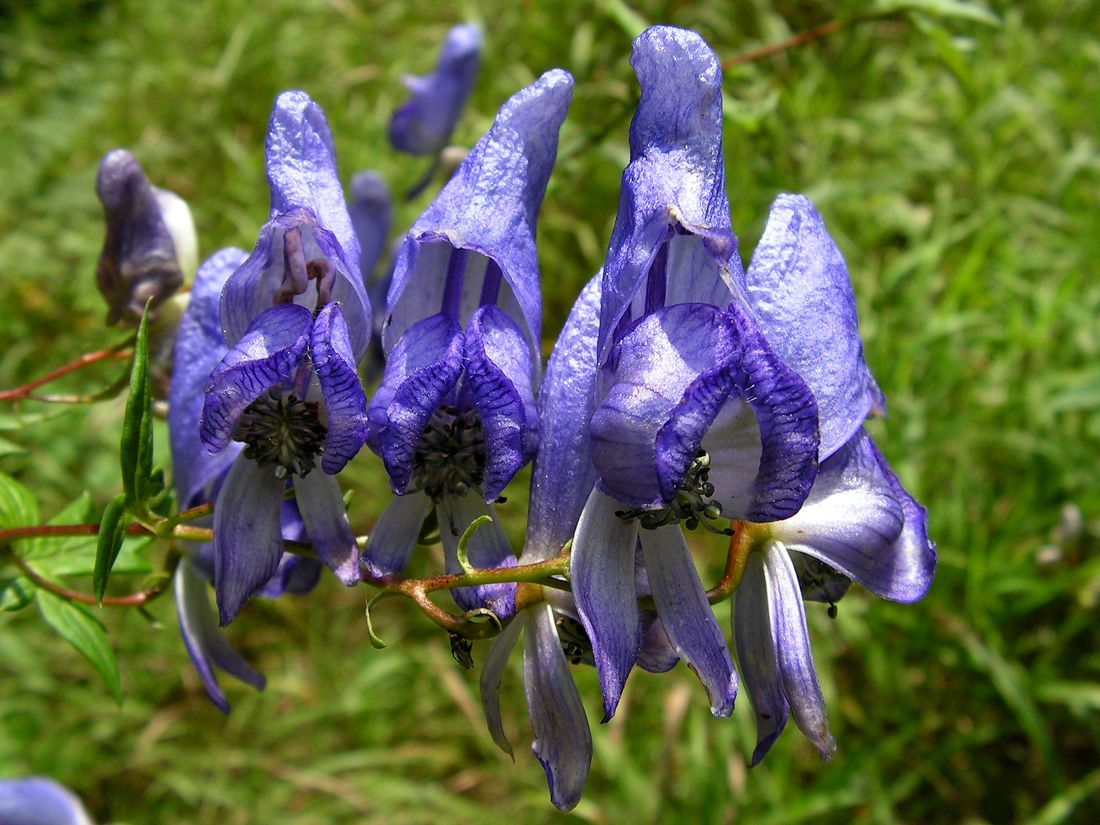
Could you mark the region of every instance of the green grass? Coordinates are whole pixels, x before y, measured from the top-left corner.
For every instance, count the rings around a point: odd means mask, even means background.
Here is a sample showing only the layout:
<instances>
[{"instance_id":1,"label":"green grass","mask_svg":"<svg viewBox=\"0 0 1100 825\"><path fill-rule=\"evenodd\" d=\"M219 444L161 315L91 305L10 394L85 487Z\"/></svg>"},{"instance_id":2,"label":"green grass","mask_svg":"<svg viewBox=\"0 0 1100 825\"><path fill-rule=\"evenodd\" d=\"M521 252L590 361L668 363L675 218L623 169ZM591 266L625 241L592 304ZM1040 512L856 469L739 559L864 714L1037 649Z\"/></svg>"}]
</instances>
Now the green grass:
<instances>
[{"instance_id":1,"label":"green grass","mask_svg":"<svg viewBox=\"0 0 1100 825\"><path fill-rule=\"evenodd\" d=\"M746 770L753 734L745 698L730 721L714 721L690 673L633 676L616 721L597 728L594 768L584 800L571 817L552 810L539 766L528 752L518 661L505 685L506 727L518 747L515 767L494 748L480 721L475 677L451 664L444 636L406 606L387 601L375 619L389 649L369 647L361 598L328 581L312 598L251 605L229 631L234 641L270 678L263 695L230 683L233 713L226 719L207 703L180 643L168 599L143 616L103 611L123 669L124 706L118 711L92 669L27 611L0 618L0 775L48 773L76 789L99 822L142 823L556 822L859 822L1091 822L1100 817L1100 471L1100 108L1100 46L1093 36L1097 3L996 3L1000 26L916 15L863 24L727 73L727 185L744 258L750 256L775 193L800 190L814 198L847 257L857 295L868 359L890 401L891 416L873 430L906 485L927 505L941 561L931 594L913 607L849 595L835 622L812 610L814 649L840 751L824 766L792 727L761 767ZM0 16L0 388L17 384L122 336L105 330L92 276L103 230L93 187L96 163L114 145L134 150L153 180L190 200L204 255L228 244L250 247L267 212L261 144L272 99L284 87L306 88L328 113L345 177L359 168L382 168L397 191L415 181L422 165L388 152L384 129L405 72L427 72L446 27L480 11L488 45L478 86L455 140L470 145L510 93L553 65L572 70L578 85L539 227L547 332L556 331L579 287L600 265L615 211L636 87L627 61L633 17L622 3L471 3L442 15L432 3L209 1L189 4L118 2L4 4ZM101 507L119 490L115 459L121 404L111 402L0 433L30 454L0 456L0 468L31 486L48 516L87 488ZM697 28L724 58L828 20L836 4L751 1L690 3L631 3L635 17ZM348 473L356 526L366 531L386 501L380 463L364 452ZM592 719L600 706L593 672L576 671ZM91 388L113 377L107 367L61 386ZM409 224L431 195L399 209L397 227ZM523 492L517 489L508 527L519 537Z\"/></svg>"}]
</instances>

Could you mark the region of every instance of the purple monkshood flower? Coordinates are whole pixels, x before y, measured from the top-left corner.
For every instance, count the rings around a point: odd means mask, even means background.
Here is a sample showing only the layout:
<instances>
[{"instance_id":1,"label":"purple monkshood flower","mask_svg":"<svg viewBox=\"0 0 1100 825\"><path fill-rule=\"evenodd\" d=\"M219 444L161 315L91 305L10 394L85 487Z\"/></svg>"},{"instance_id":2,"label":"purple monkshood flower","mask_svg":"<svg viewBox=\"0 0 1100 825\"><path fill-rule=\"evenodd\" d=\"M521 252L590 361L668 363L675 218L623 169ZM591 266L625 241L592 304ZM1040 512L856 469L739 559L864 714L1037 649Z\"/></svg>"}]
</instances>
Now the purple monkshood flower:
<instances>
[{"instance_id":1,"label":"purple monkshood flower","mask_svg":"<svg viewBox=\"0 0 1100 825\"><path fill-rule=\"evenodd\" d=\"M382 576L403 571L426 517L434 506L449 571L458 571L457 544L466 527L490 509L512 477L535 453L539 426L533 394L538 381L541 302L535 246L536 219L556 154L558 131L571 98L572 79L565 71L552 70L505 102L489 132L478 142L440 194L410 229L397 257L382 334L387 359L384 376L368 410L368 445L382 457L396 496L373 529L363 557L370 575ZM475 531L468 548L470 563L483 568L515 564L515 557L501 528L495 522ZM514 612L514 584L455 590L455 599L464 610L486 607L503 619Z\"/></svg>"},{"instance_id":2,"label":"purple monkshood flower","mask_svg":"<svg viewBox=\"0 0 1100 825\"><path fill-rule=\"evenodd\" d=\"M352 177L349 210L353 226L361 247L360 267L371 306L384 306L393 274L393 255L382 261L392 221L392 202L390 192L382 178L376 172L364 171ZM375 313L370 350L363 367L364 383L372 383L381 374L384 367L384 356L381 343L382 313Z\"/></svg>"},{"instance_id":3,"label":"purple monkshood flower","mask_svg":"<svg viewBox=\"0 0 1100 825\"><path fill-rule=\"evenodd\" d=\"M389 124L389 140L396 150L414 155L438 155L448 142L471 91L478 71L482 41L480 29L471 23L454 26L447 34L434 73L424 76L406 76L403 81L411 95L410 99L395 111Z\"/></svg>"},{"instance_id":4,"label":"purple monkshood flower","mask_svg":"<svg viewBox=\"0 0 1100 825\"><path fill-rule=\"evenodd\" d=\"M40 777L30 777L22 779L0 779L0 822L4 825L93 825L79 799L68 789L51 779Z\"/></svg>"},{"instance_id":5,"label":"purple monkshood flower","mask_svg":"<svg viewBox=\"0 0 1100 825\"><path fill-rule=\"evenodd\" d=\"M567 665L594 664L591 645L570 595L547 587L544 601L525 610L491 643L480 681L485 718L494 741L509 755L513 753L503 730L498 697L506 663L521 631L524 635L523 664L525 695L535 739L531 747L545 770L553 804L563 810L572 809L580 799L591 762L592 742L587 717ZM597 477L590 456L589 423L594 409L601 278L598 274L584 289L557 340L537 401L541 423L540 448L534 462L526 543L519 560L523 563L538 563L559 554L575 530L580 513ZM647 629L637 663L657 673L671 668L678 659L654 614L642 614ZM641 593L649 596L645 575L641 574Z\"/></svg>"},{"instance_id":6,"label":"purple monkshood flower","mask_svg":"<svg viewBox=\"0 0 1100 825\"><path fill-rule=\"evenodd\" d=\"M612 716L643 642L643 624L637 604L636 554L639 544L655 606L669 640L706 688L714 715L729 716L737 690L729 644L712 612L681 528L703 526L720 533L719 520L772 521L794 515L811 488L818 460L817 410L813 394L796 372L783 363L761 333L744 301L745 285L724 188L720 67L713 53L697 34L679 29L655 26L636 39L631 59L643 91L630 131L631 161L623 175L623 191L603 273L597 404L590 429L592 457L599 478L580 515L572 551L571 579L579 615L590 640L604 698L605 719Z\"/></svg>"},{"instance_id":7,"label":"purple monkshood flower","mask_svg":"<svg viewBox=\"0 0 1100 825\"><path fill-rule=\"evenodd\" d=\"M844 260L812 203L804 197L783 194L774 202L764 234L747 271L747 299L764 335L787 364L803 376L817 398L821 439L819 473L804 505L794 516L752 528L753 548L734 601L733 629L742 675L756 714L758 735L753 765L764 757L785 726L788 714L827 759L836 746L829 730L809 643L803 599L834 601L851 578L880 597L904 603L921 599L931 584L936 560L935 545L928 539L926 511L906 491L861 425L869 413L884 411L885 402L863 358L854 299Z\"/></svg>"},{"instance_id":8,"label":"purple monkshood flower","mask_svg":"<svg viewBox=\"0 0 1100 825\"><path fill-rule=\"evenodd\" d=\"M214 579L221 624L231 622L246 600L274 575L282 559L281 503L290 488L315 552L349 587L359 581L358 551L335 476L359 450L365 437L365 395L355 370L371 339L371 314L359 267L360 251L337 174L332 139L322 111L304 92L290 91L276 99L266 140L267 175L271 193L271 217L261 230L255 249L225 283L220 299L220 321L229 350L208 376L199 431L202 443L211 454L226 451L234 441L244 443L218 493L214 517ZM319 454L322 473L313 472Z\"/></svg>"},{"instance_id":9,"label":"purple monkshood flower","mask_svg":"<svg viewBox=\"0 0 1100 825\"><path fill-rule=\"evenodd\" d=\"M117 149L108 153L100 162L95 189L105 211L107 234L96 272L97 285L109 305L106 322L111 326L123 319L135 323L140 320L147 301L152 297L154 308L162 303L181 287L196 265L197 245L194 227L188 205L174 193L152 186L134 156L126 150Z\"/></svg>"},{"instance_id":10,"label":"purple monkshood flower","mask_svg":"<svg viewBox=\"0 0 1100 825\"><path fill-rule=\"evenodd\" d=\"M176 338L168 420L176 489L182 510L213 500L243 445L235 443L216 455L206 452L199 439L199 424L203 403L203 391L209 374L228 353L218 319L219 295L226 281L248 256L242 250L225 249L212 256L199 268ZM214 574L213 545L204 544L190 550L177 569L174 581L178 621L185 646L212 702L225 713L230 708L215 676L215 666L260 690L266 681L231 648L217 627L206 589ZM307 593L317 582L322 568L318 561L284 553L277 569L256 595L274 599L284 592ZM281 534L287 540L304 540L304 526L293 501L282 502Z\"/></svg>"}]
</instances>

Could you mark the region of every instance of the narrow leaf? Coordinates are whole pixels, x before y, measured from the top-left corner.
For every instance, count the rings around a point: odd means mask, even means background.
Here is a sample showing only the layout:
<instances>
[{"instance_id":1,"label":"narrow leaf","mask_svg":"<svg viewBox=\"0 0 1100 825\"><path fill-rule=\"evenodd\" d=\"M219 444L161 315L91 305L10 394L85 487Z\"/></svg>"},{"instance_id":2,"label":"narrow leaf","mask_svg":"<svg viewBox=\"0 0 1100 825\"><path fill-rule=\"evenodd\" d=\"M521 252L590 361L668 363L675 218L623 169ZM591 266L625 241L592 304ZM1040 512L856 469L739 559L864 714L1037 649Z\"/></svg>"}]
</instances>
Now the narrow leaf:
<instances>
[{"instance_id":1,"label":"narrow leaf","mask_svg":"<svg viewBox=\"0 0 1100 825\"><path fill-rule=\"evenodd\" d=\"M34 599L34 586L29 580L23 577L0 579L0 612L14 612L25 607Z\"/></svg>"},{"instance_id":2,"label":"narrow leaf","mask_svg":"<svg viewBox=\"0 0 1100 825\"><path fill-rule=\"evenodd\" d=\"M33 495L29 490L10 476L0 473L0 528L11 528L35 525L38 520L38 511L37 504Z\"/></svg>"},{"instance_id":3,"label":"narrow leaf","mask_svg":"<svg viewBox=\"0 0 1100 825\"><path fill-rule=\"evenodd\" d=\"M48 591L39 589L36 593L37 604L44 620L89 661L105 681L117 704L122 705L120 673L115 655L108 642L105 629L84 607L71 603Z\"/></svg>"},{"instance_id":4,"label":"narrow leaf","mask_svg":"<svg viewBox=\"0 0 1100 825\"><path fill-rule=\"evenodd\" d=\"M136 333L130 379L130 389L124 417L120 447L120 463L123 485L127 503L137 512L143 512L145 495L151 474L153 449L152 432L151 392L148 371L148 306Z\"/></svg>"},{"instance_id":5,"label":"narrow leaf","mask_svg":"<svg viewBox=\"0 0 1100 825\"><path fill-rule=\"evenodd\" d=\"M119 554L129 521L124 517L126 513L126 496L120 493L109 504L105 510L100 523L95 561L93 572L93 588L97 601L101 601L105 593L110 573Z\"/></svg>"}]
</instances>

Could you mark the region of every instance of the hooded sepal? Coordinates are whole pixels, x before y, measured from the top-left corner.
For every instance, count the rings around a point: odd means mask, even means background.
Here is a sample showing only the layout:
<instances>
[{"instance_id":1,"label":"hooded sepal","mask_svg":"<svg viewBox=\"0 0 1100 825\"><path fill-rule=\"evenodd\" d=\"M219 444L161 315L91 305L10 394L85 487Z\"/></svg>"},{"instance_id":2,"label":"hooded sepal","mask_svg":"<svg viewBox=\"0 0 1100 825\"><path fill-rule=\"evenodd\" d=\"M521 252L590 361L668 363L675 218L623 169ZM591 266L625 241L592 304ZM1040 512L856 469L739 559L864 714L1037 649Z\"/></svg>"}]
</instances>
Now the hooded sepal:
<instances>
[{"instance_id":1,"label":"hooded sepal","mask_svg":"<svg viewBox=\"0 0 1100 825\"><path fill-rule=\"evenodd\" d=\"M450 256L465 249L490 260L468 268L456 319L464 324L479 305L497 303L521 323L533 357L540 351L541 308L535 240L537 216L556 155L559 129L572 96L572 77L556 68L510 98L502 107L492 127L467 156L442 191L411 228L400 250L389 295L382 342L389 351L411 325L426 315L440 311L444 300L444 277ZM499 297L486 295L485 285L498 277L503 279Z\"/></svg>"},{"instance_id":2,"label":"hooded sepal","mask_svg":"<svg viewBox=\"0 0 1100 825\"><path fill-rule=\"evenodd\" d=\"M645 31L634 41L631 60L643 92L630 129L631 160L623 174L622 193L604 269L599 354L602 363L624 316L640 317L645 308L645 283L667 241L668 260L660 263L663 283L652 285L663 293L662 303L700 302L724 306L740 293L744 277L730 220L723 171L721 68L711 48L695 32L658 25ZM688 237L673 241L678 233Z\"/></svg>"}]
</instances>

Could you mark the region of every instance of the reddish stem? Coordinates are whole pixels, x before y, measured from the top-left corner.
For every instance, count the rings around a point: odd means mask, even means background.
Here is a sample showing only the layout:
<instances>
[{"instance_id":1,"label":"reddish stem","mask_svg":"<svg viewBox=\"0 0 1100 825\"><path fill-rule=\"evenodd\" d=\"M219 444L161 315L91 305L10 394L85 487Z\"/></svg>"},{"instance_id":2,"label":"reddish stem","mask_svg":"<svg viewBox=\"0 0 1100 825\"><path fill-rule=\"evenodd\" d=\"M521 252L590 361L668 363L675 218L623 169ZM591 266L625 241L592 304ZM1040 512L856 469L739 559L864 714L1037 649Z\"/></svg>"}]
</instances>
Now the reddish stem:
<instances>
[{"instance_id":1,"label":"reddish stem","mask_svg":"<svg viewBox=\"0 0 1100 825\"><path fill-rule=\"evenodd\" d=\"M105 596L99 601L92 595L71 590L48 580L42 577L23 560L13 554L12 560L25 576L37 586L70 601L91 605L98 605L124 607L134 607L146 604L161 595L167 588L180 558L178 554L172 553L168 558L164 572L164 578L145 590L122 596Z\"/></svg>"},{"instance_id":2,"label":"reddish stem","mask_svg":"<svg viewBox=\"0 0 1100 825\"><path fill-rule=\"evenodd\" d=\"M816 40L835 32L846 26L851 21L839 20L832 20L785 39L761 46L728 58L721 63L723 70L727 69L733 66L752 62Z\"/></svg>"},{"instance_id":3,"label":"reddish stem","mask_svg":"<svg viewBox=\"0 0 1100 825\"><path fill-rule=\"evenodd\" d=\"M21 386L6 390L0 391L0 401L17 401L31 397L32 391L59 378L93 364L111 360L124 361L129 359L132 354L127 348L132 342L128 340L103 350L84 354L73 361Z\"/></svg>"}]
</instances>

